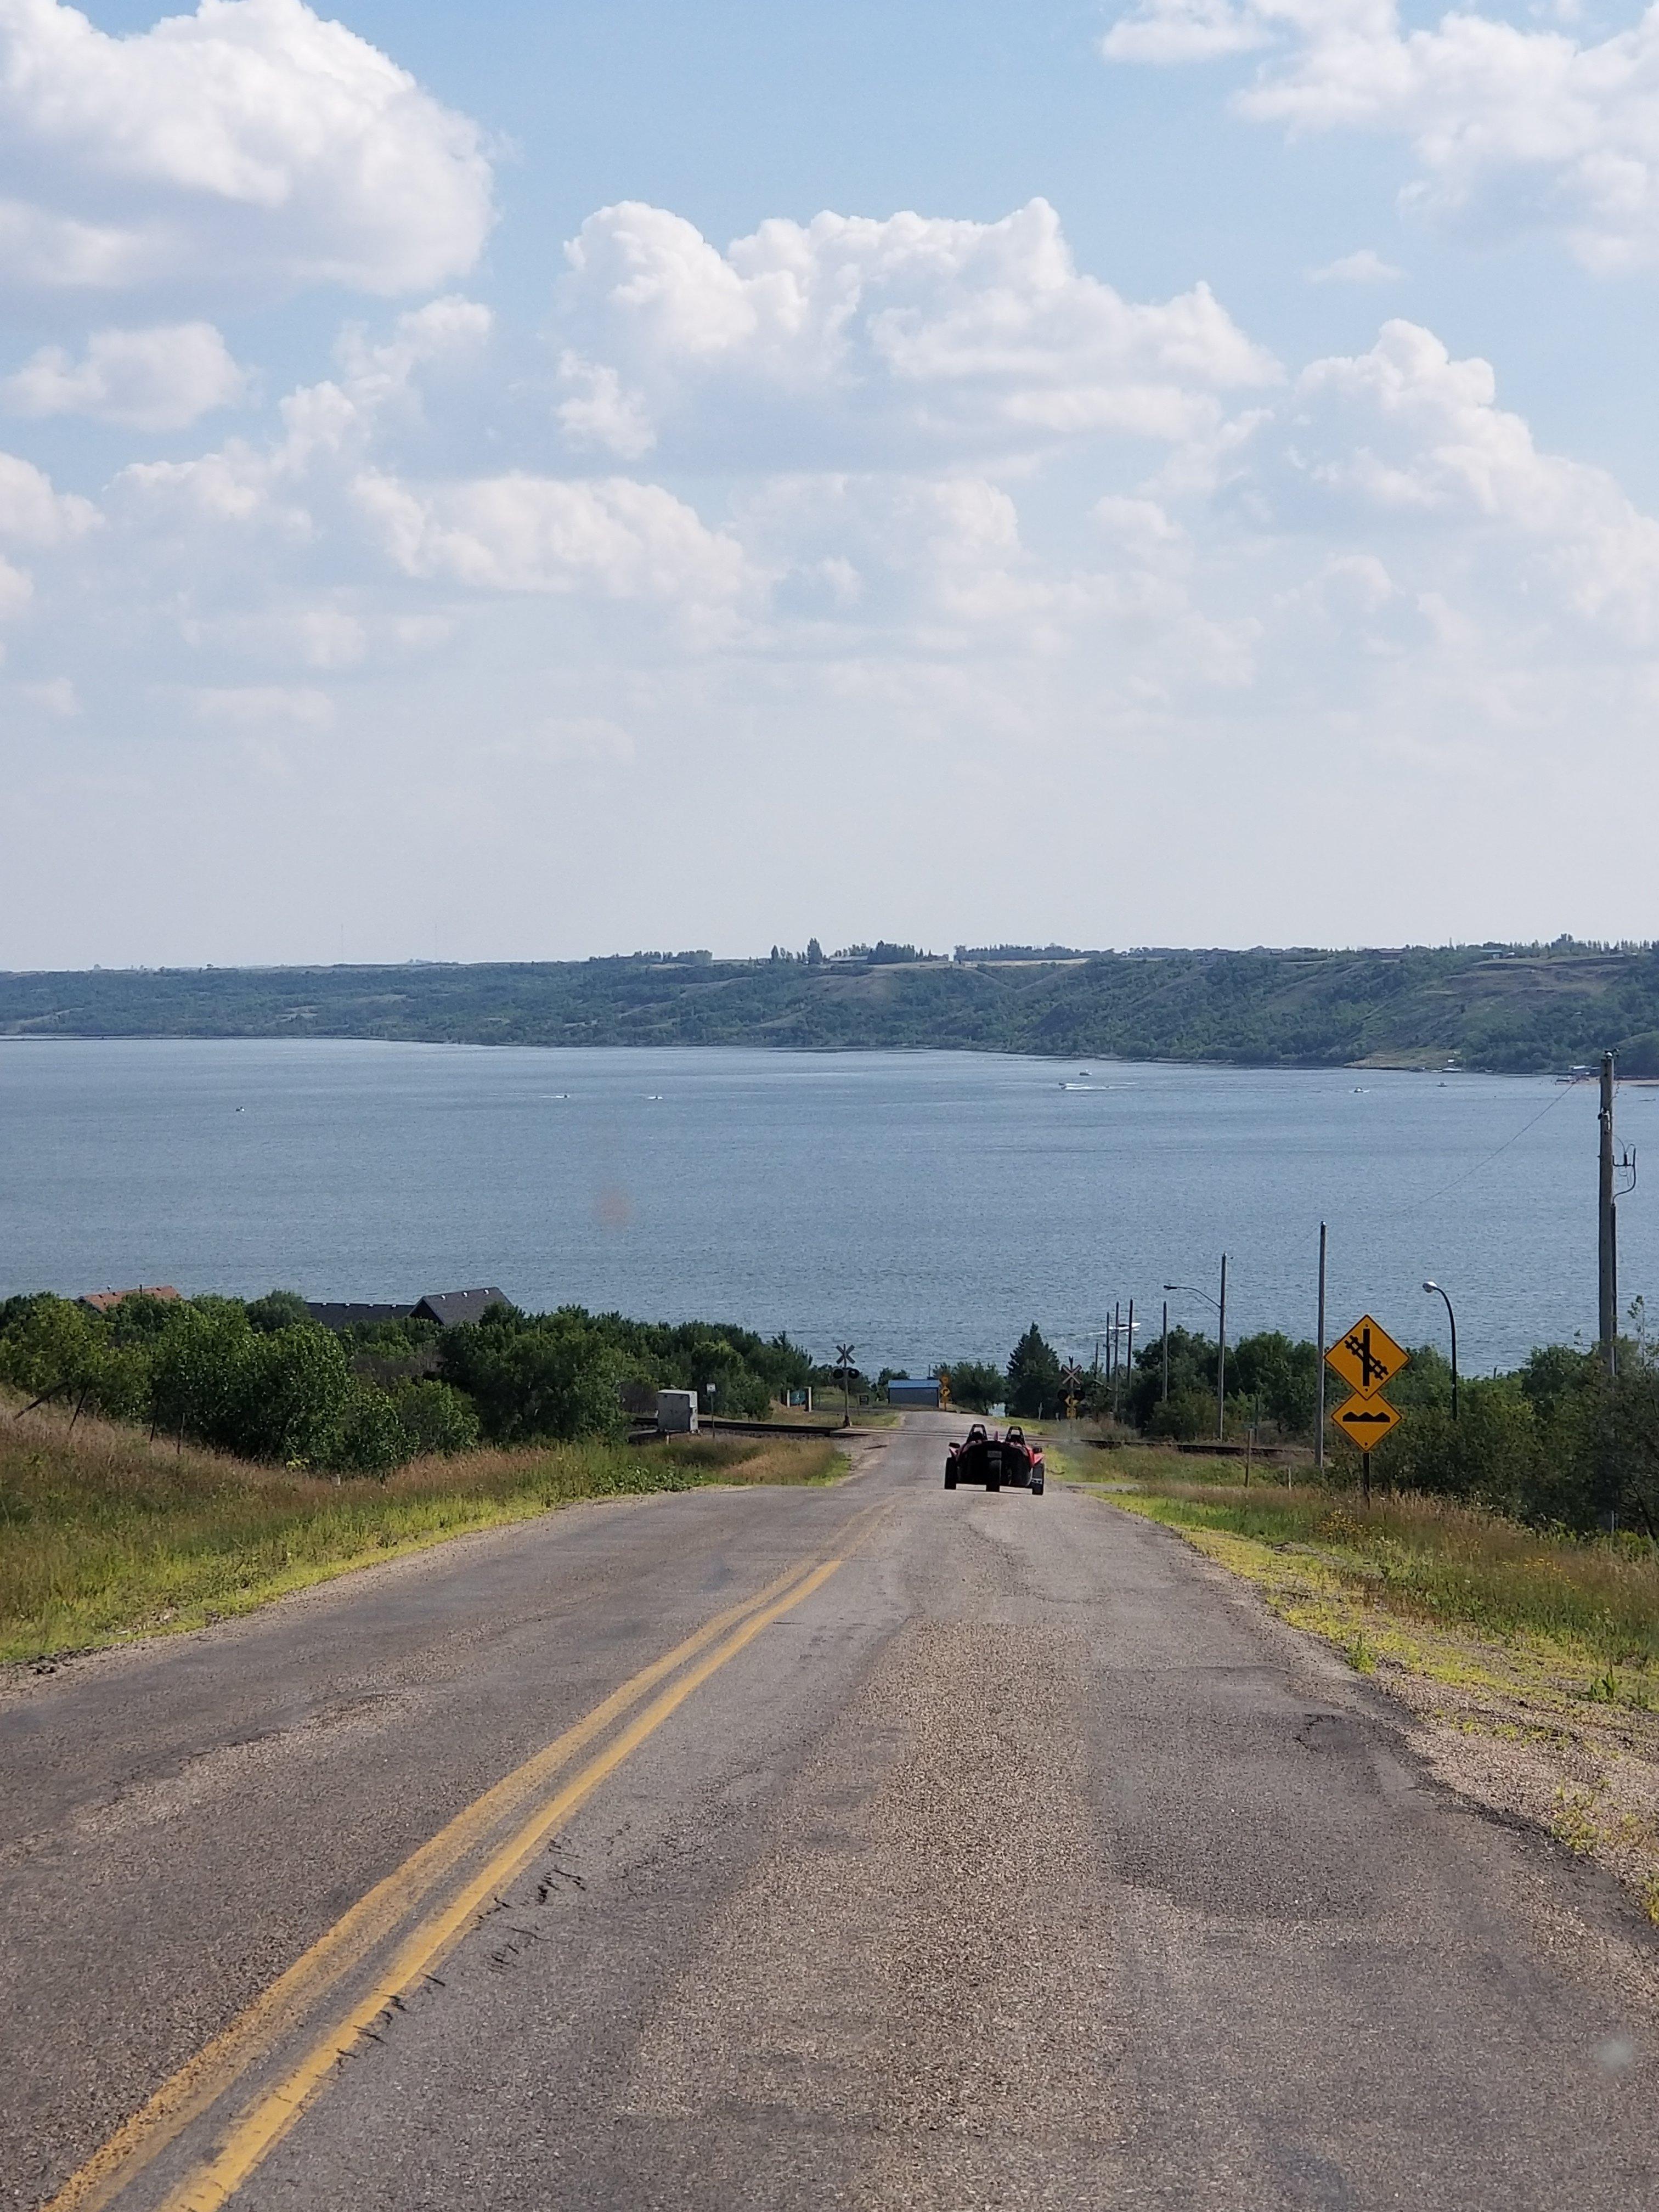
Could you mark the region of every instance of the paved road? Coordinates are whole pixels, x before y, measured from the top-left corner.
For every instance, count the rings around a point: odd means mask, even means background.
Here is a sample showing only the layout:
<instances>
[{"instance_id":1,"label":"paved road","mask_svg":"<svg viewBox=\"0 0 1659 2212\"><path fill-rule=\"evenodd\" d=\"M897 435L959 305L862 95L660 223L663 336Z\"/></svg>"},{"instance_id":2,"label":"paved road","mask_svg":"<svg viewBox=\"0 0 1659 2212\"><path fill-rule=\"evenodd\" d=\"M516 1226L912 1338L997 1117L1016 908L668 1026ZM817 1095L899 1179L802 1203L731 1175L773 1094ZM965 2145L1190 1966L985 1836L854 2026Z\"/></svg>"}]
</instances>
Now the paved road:
<instances>
[{"instance_id":1,"label":"paved road","mask_svg":"<svg viewBox=\"0 0 1659 2212\"><path fill-rule=\"evenodd\" d=\"M1659 2108L1635 1917L1546 1847L1465 1809L1425 1777L1374 1692L1274 1626L1170 1537L1079 1494L944 1492L937 1420L914 1416L857 1477L829 1491L713 1492L580 1509L337 1585L238 1626L117 1659L77 1662L0 1704L0 2203L151 2212L676 2207L1449 2208L1626 2212L1659 2202Z\"/></svg>"}]
</instances>

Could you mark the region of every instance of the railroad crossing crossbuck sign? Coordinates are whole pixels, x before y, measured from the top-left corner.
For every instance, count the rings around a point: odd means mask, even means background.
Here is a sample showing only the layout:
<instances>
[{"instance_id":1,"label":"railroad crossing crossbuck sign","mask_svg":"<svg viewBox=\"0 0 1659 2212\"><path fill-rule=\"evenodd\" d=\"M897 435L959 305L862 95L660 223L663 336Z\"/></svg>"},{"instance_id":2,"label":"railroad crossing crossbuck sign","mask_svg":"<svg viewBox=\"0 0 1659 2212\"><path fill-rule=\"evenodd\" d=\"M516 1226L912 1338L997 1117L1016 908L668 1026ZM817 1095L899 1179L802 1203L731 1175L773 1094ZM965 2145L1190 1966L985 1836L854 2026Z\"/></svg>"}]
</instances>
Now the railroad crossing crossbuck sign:
<instances>
[{"instance_id":1,"label":"railroad crossing crossbuck sign","mask_svg":"<svg viewBox=\"0 0 1659 2212\"><path fill-rule=\"evenodd\" d=\"M1334 1342L1326 1355L1327 1363L1355 1394L1334 1414L1334 1422L1363 1453L1368 1453L1398 1425L1401 1417L1397 1410L1380 1395L1384 1386L1403 1370L1410 1355L1368 1314Z\"/></svg>"}]
</instances>

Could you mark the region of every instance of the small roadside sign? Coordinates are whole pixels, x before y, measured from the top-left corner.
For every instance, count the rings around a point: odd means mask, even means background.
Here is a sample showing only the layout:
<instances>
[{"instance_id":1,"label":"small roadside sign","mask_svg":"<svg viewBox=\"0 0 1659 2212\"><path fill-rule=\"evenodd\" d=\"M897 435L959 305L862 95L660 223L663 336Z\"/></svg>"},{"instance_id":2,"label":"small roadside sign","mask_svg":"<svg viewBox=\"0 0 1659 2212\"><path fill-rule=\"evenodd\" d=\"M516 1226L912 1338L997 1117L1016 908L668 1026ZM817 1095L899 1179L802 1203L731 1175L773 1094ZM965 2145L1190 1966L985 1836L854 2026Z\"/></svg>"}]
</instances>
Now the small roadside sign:
<instances>
[{"instance_id":1,"label":"small roadside sign","mask_svg":"<svg viewBox=\"0 0 1659 2212\"><path fill-rule=\"evenodd\" d=\"M1368 1314L1334 1341L1326 1354L1327 1363L1360 1400L1370 1400L1408 1364L1409 1354Z\"/></svg>"},{"instance_id":2,"label":"small roadside sign","mask_svg":"<svg viewBox=\"0 0 1659 2212\"><path fill-rule=\"evenodd\" d=\"M1368 1454L1401 1422L1400 1412L1377 1395L1364 1398L1356 1395L1349 1398L1334 1416L1334 1424L1362 1453Z\"/></svg>"}]
</instances>

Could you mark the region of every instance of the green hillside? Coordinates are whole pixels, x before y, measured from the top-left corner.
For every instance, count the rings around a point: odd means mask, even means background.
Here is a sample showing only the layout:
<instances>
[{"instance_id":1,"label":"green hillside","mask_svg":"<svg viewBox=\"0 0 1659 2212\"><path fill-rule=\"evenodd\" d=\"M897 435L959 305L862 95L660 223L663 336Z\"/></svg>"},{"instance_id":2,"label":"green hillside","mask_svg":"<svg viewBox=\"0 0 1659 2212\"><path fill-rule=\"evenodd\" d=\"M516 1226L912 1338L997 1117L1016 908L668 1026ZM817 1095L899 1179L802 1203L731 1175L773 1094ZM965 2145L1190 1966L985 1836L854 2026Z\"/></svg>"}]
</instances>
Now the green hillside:
<instances>
[{"instance_id":1,"label":"green hillside","mask_svg":"<svg viewBox=\"0 0 1659 2212\"><path fill-rule=\"evenodd\" d=\"M0 974L0 1036L260 1037L294 1036L550 1045L751 1044L820 1048L925 1047L1274 1065L1437 1066L1453 1057L1468 1067L1521 1072L1560 1067L1625 1046L1625 1072L1659 1073L1659 948L1598 948L1563 940L1548 946L1357 951L1161 951L1024 959L715 960L645 955L577 963Z\"/></svg>"}]
</instances>

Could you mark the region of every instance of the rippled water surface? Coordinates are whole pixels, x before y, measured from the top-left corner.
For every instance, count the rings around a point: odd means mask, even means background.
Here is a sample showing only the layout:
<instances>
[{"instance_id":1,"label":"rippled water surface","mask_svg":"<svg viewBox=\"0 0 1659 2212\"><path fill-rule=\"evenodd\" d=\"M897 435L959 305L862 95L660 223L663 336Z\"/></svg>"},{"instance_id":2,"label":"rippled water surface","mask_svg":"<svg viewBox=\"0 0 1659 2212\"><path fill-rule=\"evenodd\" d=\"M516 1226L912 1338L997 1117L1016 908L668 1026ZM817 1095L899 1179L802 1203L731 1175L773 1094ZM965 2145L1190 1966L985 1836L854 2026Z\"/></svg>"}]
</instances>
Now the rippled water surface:
<instances>
[{"instance_id":1,"label":"rippled water surface","mask_svg":"<svg viewBox=\"0 0 1659 2212\"><path fill-rule=\"evenodd\" d=\"M532 1307L571 1302L655 1317L714 1316L796 1337L822 1353L850 1337L864 1365L924 1368L951 1354L1003 1357L1028 1321L1085 1357L1118 1298L1156 1328L1166 1280L1214 1290L1220 1252L1230 1254L1229 1336L1265 1325L1313 1334L1318 1223L1330 1223L1332 1326L1369 1307L1408 1343L1441 1336L1444 1310L1419 1287L1432 1274L1456 1300L1465 1370L1513 1363L1535 1341L1595 1332L1595 1090L1529 1079L1272 1072L1039 1060L979 1054L501 1049L340 1042L47 1042L0 1043L0 1288L86 1289L149 1280L251 1295L280 1284L318 1297L411 1299L424 1291L494 1283ZM1622 1296L1649 1287L1656 1248L1653 1200L1642 1187L1620 1206ZM1620 1091L1620 1138L1642 1146L1659 1091ZM1170 1292L1171 1319L1213 1325L1200 1297Z\"/></svg>"}]
</instances>

